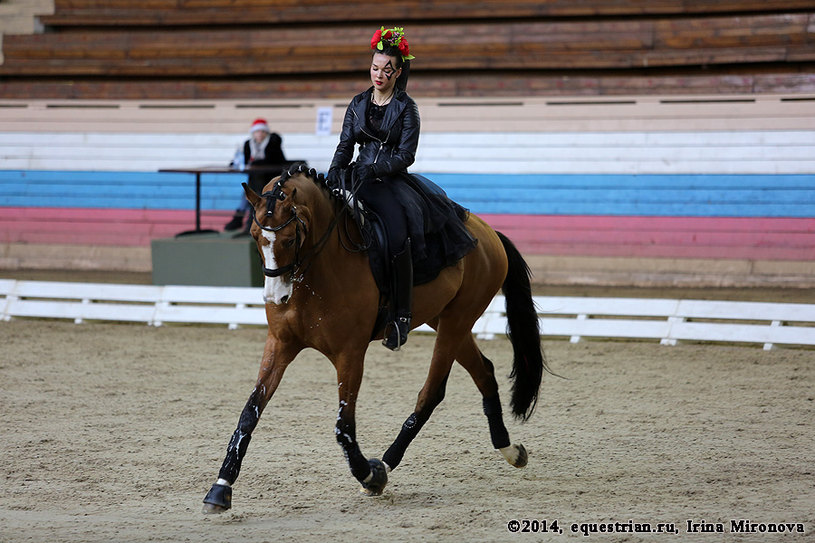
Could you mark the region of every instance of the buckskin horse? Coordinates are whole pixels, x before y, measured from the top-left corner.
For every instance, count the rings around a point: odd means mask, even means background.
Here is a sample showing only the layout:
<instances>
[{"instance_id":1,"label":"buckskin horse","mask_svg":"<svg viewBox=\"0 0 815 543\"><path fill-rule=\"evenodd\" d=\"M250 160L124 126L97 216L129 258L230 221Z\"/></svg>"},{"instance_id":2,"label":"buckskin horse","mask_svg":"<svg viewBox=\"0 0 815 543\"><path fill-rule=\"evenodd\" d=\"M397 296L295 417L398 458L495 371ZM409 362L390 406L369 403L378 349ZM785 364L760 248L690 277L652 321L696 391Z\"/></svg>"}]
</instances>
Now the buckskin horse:
<instances>
[{"instance_id":1,"label":"buckskin horse","mask_svg":"<svg viewBox=\"0 0 815 543\"><path fill-rule=\"evenodd\" d=\"M507 330L513 349L511 409L514 416L525 421L535 409L543 371L548 370L541 347L538 315L531 296L529 268L512 242L474 215L467 216L465 226L477 240L477 246L455 265L444 268L433 281L415 287L412 326L428 323L437 333L429 371L414 408L382 459L366 459L359 447L355 424L355 406L363 374L363 360L370 342L374 339L380 295L366 252L348 250L347 236L359 233L357 222L346 220L349 208L345 200L331 191L320 173L301 167L270 181L261 196L244 184L245 193L255 211L251 231L260 252L266 277L263 292L268 329L257 381L239 418L217 480L204 499L204 513L220 513L231 508L232 490L258 419L275 392L288 365L302 349L313 348L327 357L337 370L339 405L335 433L354 477L361 483L363 494L381 495L391 471L399 465L407 448L444 397L447 379L455 360L471 375L480 393L493 445L515 468L526 466L528 455L522 444L512 444L505 426L492 362L481 353L470 331L500 288L506 299Z\"/></svg>"}]
</instances>

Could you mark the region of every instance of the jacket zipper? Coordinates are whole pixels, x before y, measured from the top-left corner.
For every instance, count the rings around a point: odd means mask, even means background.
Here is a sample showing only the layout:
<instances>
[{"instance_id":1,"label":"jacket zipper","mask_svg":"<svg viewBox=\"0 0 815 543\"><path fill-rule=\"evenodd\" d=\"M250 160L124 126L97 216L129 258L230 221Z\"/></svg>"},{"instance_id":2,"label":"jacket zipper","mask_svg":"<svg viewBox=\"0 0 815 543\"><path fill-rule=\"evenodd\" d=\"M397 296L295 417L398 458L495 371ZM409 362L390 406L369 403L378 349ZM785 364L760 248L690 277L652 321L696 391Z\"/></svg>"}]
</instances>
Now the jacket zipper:
<instances>
[{"instance_id":1,"label":"jacket zipper","mask_svg":"<svg viewBox=\"0 0 815 543\"><path fill-rule=\"evenodd\" d=\"M384 141L387 141L390 133L390 129L386 135L385 140L382 140L371 134L366 131L363 123L360 122L359 125L362 132L367 135L374 140L378 141L380 145L374 158L373 164L376 164L379 156L381 152L384 145ZM356 112L353 108L352 111L357 121L359 121L359 117Z\"/></svg>"}]
</instances>

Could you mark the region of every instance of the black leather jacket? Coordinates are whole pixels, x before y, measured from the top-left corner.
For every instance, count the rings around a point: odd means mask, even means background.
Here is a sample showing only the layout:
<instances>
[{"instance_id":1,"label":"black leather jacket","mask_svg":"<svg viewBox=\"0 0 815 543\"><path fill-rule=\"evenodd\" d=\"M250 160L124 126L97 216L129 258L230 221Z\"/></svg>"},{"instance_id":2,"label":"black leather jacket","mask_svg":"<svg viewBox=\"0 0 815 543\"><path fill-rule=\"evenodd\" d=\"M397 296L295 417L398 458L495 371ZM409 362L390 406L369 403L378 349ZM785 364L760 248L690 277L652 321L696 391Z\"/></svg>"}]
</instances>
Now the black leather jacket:
<instances>
[{"instance_id":1,"label":"black leather jacket","mask_svg":"<svg viewBox=\"0 0 815 543\"><path fill-rule=\"evenodd\" d=\"M329 178L336 176L338 172L346 169L353 158L355 144L361 145L357 163L372 164L375 177L380 178L404 172L414 162L420 131L420 120L417 105L409 95L402 91L397 91L387 108L379 132L367 125L367 110L373 91L373 87L354 97L346 110L339 142L329 169Z\"/></svg>"}]
</instances>

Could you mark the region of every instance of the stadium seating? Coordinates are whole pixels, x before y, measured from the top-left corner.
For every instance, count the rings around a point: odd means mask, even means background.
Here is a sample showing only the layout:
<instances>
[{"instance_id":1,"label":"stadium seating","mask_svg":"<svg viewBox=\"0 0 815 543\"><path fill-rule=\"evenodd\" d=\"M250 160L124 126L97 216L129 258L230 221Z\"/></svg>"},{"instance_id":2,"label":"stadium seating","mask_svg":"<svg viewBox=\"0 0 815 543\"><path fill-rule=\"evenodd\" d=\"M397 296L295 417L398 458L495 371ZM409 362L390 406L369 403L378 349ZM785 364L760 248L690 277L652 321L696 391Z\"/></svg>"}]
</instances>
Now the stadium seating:
<instances>
[{"instance_id":1,"label":"stadium seating","mask_svg":"<svg viewBox=\"0 0 815 543\"><path fill-rule=\"evenodd\" d=\"M193 185L191 175L158 173L158 169L228 163L253 117L264 116L283 137L285 154L302 158L321 171L328 167L347 100L366 86L366 42L383 9L407 28L416 60L409 85L422 114L422 138L413 171L434 179L455 199L512 236L540 271L557 259L583 259L577 278L597 277L601 266L630 261L629 271L651 267L741 269L746 282L753 271L778 265L793 272L776 276L815 278L811 256L815 251L815 152L815 42L810 38L814 13L810 0L740 1L513 0L505 2L355 0L351 2L266 0L55 0L53 13L38 19L48 32L4 36L0 81L0 233L0 264L22 245L70 244L78 255L83 247L129 247L142 251L152 239L188 229L192 223ZM203 227L220 228L238 201L238 177L210 175L203 178ZM315 134L317 112L327 108L334 114L330 134ZM29 265L44 266L56 261L52 253L33 251ZM42 220L57 220L61 228L43 231Z\"/></svg>"},{"instance_id":2,"label":"stadium seating","mask_svg":"<svg viewBox=\"0 0 815 543\"><path fill-rule=\"evenodd\" d=\"M815 45L811 39L812 3L800 0L703 2L672 0L632 3L619 0L474 2L459 0L419 2L357 0L353 2L319 1L304 3L279 0L133 1L55 0L55 12L39 18L50 32L6 37L3 44L5 61L0 67L0 89L5 97L30 98L241 98L249 96L302 97L347 96L366 67L365 44L382 12L407 26L416 60L413 77L414 94L425 96L508 96L706 93L755 93L813 89L815 77L807 67L815 58Z\"/></svg>"}]
</instances>

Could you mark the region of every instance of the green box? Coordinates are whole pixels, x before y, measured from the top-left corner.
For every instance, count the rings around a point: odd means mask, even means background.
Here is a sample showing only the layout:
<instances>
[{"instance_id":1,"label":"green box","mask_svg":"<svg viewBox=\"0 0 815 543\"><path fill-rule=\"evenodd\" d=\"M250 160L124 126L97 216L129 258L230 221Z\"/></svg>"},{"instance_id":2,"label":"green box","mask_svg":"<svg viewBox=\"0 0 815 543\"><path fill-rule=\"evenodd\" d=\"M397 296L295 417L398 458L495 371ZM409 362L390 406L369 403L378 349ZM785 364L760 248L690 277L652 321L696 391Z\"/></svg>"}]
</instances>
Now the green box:
<instances>
[{"instance_id":1,"label":"green box","mask_svg":"<svg viewBox=\"0 0 815 543\"><path fill-rule=\"evenodd\" d=\"M254 240L248 236L233 237L235 233L219 233L215 232L184 235L172 238L155 239L151 241L152 264L152 282L156 285L185 285L258 287L263 285L263 276L260 257Z\"/></svg>"}]
</instances>

